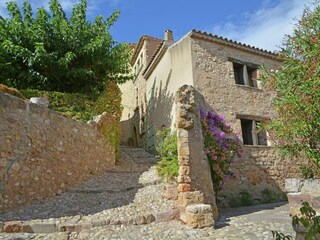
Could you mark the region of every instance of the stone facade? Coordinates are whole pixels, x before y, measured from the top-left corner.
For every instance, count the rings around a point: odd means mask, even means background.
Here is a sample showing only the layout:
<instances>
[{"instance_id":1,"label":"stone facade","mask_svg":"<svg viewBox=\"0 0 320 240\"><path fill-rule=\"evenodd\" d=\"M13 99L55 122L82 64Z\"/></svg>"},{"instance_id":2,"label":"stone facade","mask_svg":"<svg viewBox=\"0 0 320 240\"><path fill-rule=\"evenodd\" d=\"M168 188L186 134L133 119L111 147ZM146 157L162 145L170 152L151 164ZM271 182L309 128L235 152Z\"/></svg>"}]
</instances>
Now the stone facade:
<instances>
[{"instance_id":1,"label":"stone facade","mask_svg":"<svg viewBox=\"0 0 320 240\"><path fill-rule=\"evenodd\" d=\"M123 111L121 121L122 130L121 143L126 144L128 143L128 139L132 139L135 147L136 146L147 148L147 116L148 111L147 106L149 99L147 99L147 84L143 76L143 71L150 62L154 52L163 42L163 40L148 36L142 36L136 47L131 63L135 77L133 81L127 82L119 86L122 92L122 101Z\"/></svg>"},{"instance_id":2,"label":"stone facade","mask_svg":"<svg viewBox=\"0 0 320 240\"><path fill-rule=\"evenodd\" d=\"M105 170L114 166L115 162L114 149L97 129L91 126L68 118L56 112L39 105L34 104L0 92L0 201L0 212L8 211L14 208L47 198L56 194L61 194L66 188L93 176L103 174ZM98 128L102 123L96 123L94 127ZM99 121L104 121L102 116Z\"/></svg>"},{"instance_id":3,"label":"stone facade","mask_svg":"<svg viewBox=\"0 0 320 240\"><path fill-rule=\"evenodd\" d=\"M163 126L177 128L175 121L176 111L176 105L174 99L175 94L181 86L186 84L194 87L205 99L200 107L214 112L224 117L244 143L244 158L238 160L233 167L238 177L234 180L228 180L224 190L220 192L218 197L225 204L229 196L248 189L254 199L258 201L262 198L261 192L266 189L270 190L279 196L283 195L284 185L284 179L299 176L297 165L303 161L294 159L282 158L277 154L267 133L257 133L257 125L276 117L272 104L272 99L276 94L265 88L260 80L260 72L259 67L263 66L267 69L278 69L282 66L277 54L263 50L210 34L193 30L171 45L163 45L155 49L152 59L141 72L140 79L144 80L145 87L137 90L139 95L146 94L146 105L144 114L140 111L139 119L147 119L147 129L144 133L145 142L151 140L156 146L157 140L155 133ZM129 101L130 96L124 96L124 101ZM136 49L138 57L142 50ZM148 143L145 143L146 149L150 150ZM124 87L123 92L128 90Z\"/></svg>"},{"instance_id":4,"label":"stone facade","mask_svg":"<svg viewBox=\"0 0 320 240\"><path fill-rule=\"evenodd\" d=\"M208 110L212 110L225 118L226 122L230 124L235 131L240 133L240 138L243 138L241 122L241 118L265 122L277 116L272 106L272 99L275 95L274 93L265 89L259 81L259 69L256 77L257 83L256 87L240 84L236 84L235 77L234 62L258 66L264 66L268 69L278 69L281 65L276 56L262 52L253 52L248 50L237 48L220 43L213 43L209 37L205 37L200 34L196 34L192 39L192 55L194 71L194 84L196 89L204 96ZM261 191L268 189L277 194L281 199L281 194L284 189L284 180L289 177L298 176L298 165L291 159L280 157L272 146L272 142L268 139L267 145L258 145L260 144L248 145L244 144L244 157L238 160L233 168L238 179L227 181L224 189L220 194L220 202L226 203L228 196L232 193L236 193L242 190L248 190L256 201L261 200Z\"/></svg>"},{"instance_id":5,"label":"stone facade","mask_svg":"<svg viewBox=\"0 0 320 240\"><path fill-rule=\"evenodd\" d=\"M199 104L201 97L192 86L185 85L178 90L175 101L177 107L176 114L176 120L178 147L179 174L178 177L178 204L182 207L181 218L189 227L199 228L212 226L214 222L213 219L217 220L218 216L218 212L216 204L215 194L213 188L210 169L204 150L200 119L199 114L200 109Z\"/></svg>"}]
</instances>

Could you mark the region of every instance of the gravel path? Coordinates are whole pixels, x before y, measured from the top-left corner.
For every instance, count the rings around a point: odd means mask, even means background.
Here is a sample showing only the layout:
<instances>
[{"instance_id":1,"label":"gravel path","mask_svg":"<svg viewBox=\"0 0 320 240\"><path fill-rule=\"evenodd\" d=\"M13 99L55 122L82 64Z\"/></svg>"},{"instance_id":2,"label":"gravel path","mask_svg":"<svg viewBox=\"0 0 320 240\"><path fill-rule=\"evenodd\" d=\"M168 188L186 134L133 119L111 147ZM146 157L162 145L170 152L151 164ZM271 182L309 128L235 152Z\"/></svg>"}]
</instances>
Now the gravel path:
<instances>
[{"instance_id":1,"label":"gravel path","mask_svg":"<svg viewBox=\"0 0 320 240\"><path fill-rule=\"evenodd\" d=\"M17 221L12 223L21 226L26 226L25 231L37 233L0 233L0 239L12 240L47 239L65 240L70 239L204 239L272 239L271 230L278 230L286 234L294 235L290 221L288 205L284 203L234 209L221 211L219 219L216 224L215 228L195 229L190 229L178 221L158 222L158 213L162 213L175 208L175 202L168 200L163 196L165 185L157 175L154 165L156 161L154 157L140 149L122 147L120 159L115 168L106 172L106 174L68 189L65 193L43 202L28 206L17 211L0 215L0 222Z\"/></svg>"}]
</instances>

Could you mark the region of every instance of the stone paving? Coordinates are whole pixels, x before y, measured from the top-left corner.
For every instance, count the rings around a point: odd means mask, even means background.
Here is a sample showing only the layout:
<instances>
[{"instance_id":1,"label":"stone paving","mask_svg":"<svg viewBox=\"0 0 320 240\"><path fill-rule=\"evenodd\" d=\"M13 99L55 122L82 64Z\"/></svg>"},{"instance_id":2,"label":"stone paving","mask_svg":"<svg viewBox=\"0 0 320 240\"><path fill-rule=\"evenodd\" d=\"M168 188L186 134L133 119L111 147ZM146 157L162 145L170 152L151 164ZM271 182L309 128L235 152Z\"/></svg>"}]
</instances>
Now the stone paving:
<instances>
[{"instance_id":1,"label":"stone paving","mask_svg":"<svg viewBox=\"0 0 320 240\"><path fill-rule=\"evenodd\" d=\"M185 239L273 239L271 230L276 230L294 236L289 215L289 209L287 203L281 203L225 210L220 212L220 217L216 224L215 228L193 229L188 228L177 220L167 221L176 217L175 202L167 199L163 196L165 185L157 175L153 166L156 161L154 157L140 149L122 147L119 161L116 167L105 174L71 188L66 192L46 201L29 206L16 211L0 215L0 228L12 233L0 233L0 239L14 239L18 240L37 239L64 239Z\"/></svg>"}]
</instances>

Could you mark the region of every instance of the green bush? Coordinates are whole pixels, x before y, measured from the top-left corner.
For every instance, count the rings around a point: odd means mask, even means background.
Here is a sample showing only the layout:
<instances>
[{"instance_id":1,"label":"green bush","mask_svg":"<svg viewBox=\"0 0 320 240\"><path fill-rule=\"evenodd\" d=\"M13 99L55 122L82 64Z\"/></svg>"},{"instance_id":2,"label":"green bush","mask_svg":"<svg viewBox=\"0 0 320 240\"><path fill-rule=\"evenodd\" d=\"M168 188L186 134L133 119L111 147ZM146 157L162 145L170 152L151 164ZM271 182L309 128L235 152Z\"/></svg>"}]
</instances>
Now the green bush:
<instances>
[{"instance_id":1,"label":"green bush","mask_svg":"<svg viewBox=\"0 0 320 240\"><path fill-rule=\"evenodd\" d=\"M232 195L229 199L229 206L233 208L237 207L246 206L250 206L254 204L253 199L251 195L248 191L249 190L242 190L238 193L240 194Z\"/></svg>"},{"instance_id":2,"label":"green bush","mask_svg":"<svg viewBox=\"0 0 320 240\"><path fill-rule=\"evenodd\" d=\"M32 97L43 97L49 99L49 108L56 111L60 112L65 115L83 122L85 122L89 120L95 115L94 111L95 101L86 95L77 93L70 93L52 92L36 90L20 90L23 95L28 99Z\"/></svg>"},{"instance_id":3,"label":"green bush","mask_svg":"<svg viewBox=\"0 0 320 240\"><path fill-rule=\"evenodd\" d=\"M292 220L292 226L297 228L301 225L303 225L303 227L307 229L306 235L305 238L307 240L313 240L320 239L320 216L318 216L315 210L310 205L308 202L303 202L301 207L300 209L301 215L299 216L294 216ZM277 240L293 240L293 237L289 235L284 235L284 234L277 231L272 231L273 237Z\"/></svg>"},{"instance_id":4,"label":"green bush","mask_svg":"<svg viewBox=\"0 0 320 240\"><path fill-rule=\"evenodd\" d=\"M160 176L161 176L168 180L172 180L174 177L178 176L179 166L178 160L177 139L176 132L170 132L170 129L164 129L156 133L158 134L157 135L158 139L158 144L156 149L158 153L160 160L160 161L157 165L157 170Z\"/></svg>"},{"instance_id":5,"label":"green bush","mask_svg":"<svg viewBox=\"0 0 320 240\"><path fill-rule=\"evenodd\" d=\"M273 203L278 201L279 197L275 192L267 188L265 188L265 189L261 191L262 198L261 201L263 203Z\"/></svg>"}]
</instances>

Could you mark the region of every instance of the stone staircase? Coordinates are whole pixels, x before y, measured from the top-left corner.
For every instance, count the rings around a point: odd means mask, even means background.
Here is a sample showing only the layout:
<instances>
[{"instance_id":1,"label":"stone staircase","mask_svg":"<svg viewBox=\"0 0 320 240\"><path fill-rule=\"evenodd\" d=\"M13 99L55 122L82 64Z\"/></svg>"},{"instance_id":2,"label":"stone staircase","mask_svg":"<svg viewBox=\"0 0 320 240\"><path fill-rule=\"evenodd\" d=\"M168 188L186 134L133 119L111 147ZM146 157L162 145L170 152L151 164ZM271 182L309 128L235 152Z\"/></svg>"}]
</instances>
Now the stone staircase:
<instances>
[{"instance_id":1,"label":"stone staircase","mask_svg":"<svg viewBox=\"0 0 320 240\"><path fill-rule=\"evenodd\" d=\"M139 148L121 147L119 160L114 168L107 171L104 175L89 180L70 188L65 192L57 195L50 199L4 214L0 214L0 232L13 233L21 232L38 233L63 232L78 232L92 228L108 225L136 225L147 224L156 221L168 221L178 217L179 212L175 207L175 201L166 199L164 196L165 185L157 174L155 167L157 161L154 156Z\"/></svg>"}]
</instances>

